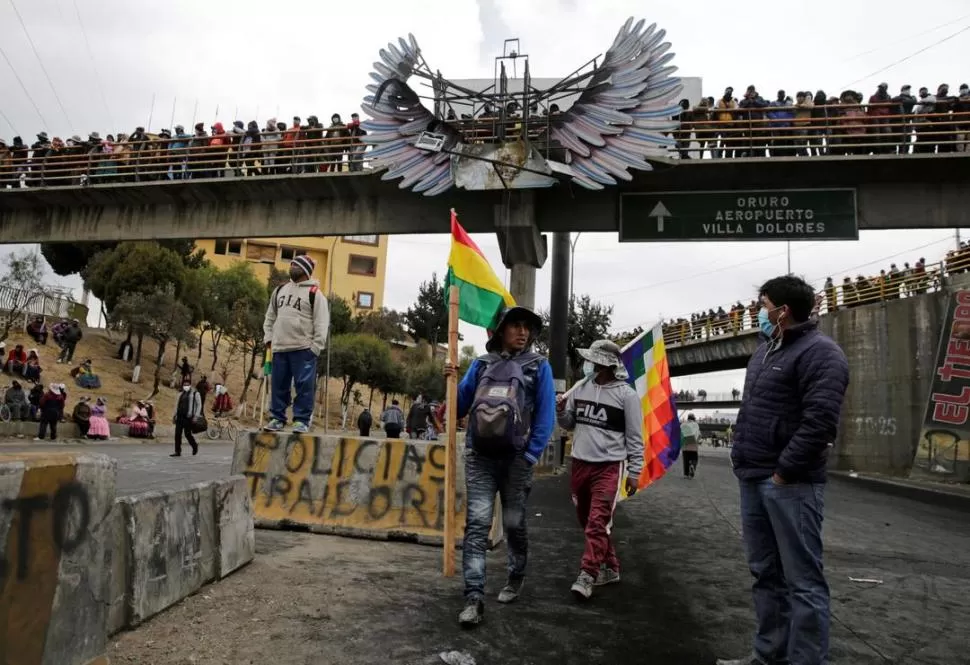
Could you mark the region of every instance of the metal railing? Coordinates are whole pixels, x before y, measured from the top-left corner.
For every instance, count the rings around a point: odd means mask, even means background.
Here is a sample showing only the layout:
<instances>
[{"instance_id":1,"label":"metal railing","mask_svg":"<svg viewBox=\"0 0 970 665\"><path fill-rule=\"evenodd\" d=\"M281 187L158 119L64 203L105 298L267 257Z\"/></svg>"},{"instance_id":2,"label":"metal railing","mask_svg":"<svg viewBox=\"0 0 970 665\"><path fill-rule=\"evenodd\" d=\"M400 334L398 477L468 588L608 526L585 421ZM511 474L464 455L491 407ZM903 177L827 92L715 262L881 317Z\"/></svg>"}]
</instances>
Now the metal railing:
<instances>
[{"instance_id":1,"label":"metal railing","mask_svg":"<svg viewBox=\"0 0 970 665\"><path fill-rule=\"evenodd\" d=\"M337 136L327 136L328 128L303 129L291 136L293 130L260 132L258 143L244 144L242 134L229 134L164 138L153 134L114 142L88 142L73 146L58 144L35 150L0 150L0 188L78 186L119 182L165 181L175 183L190 179L314 173L367 172L369 147L357 136L346 136L343 128ZM716 109L698 120L696 108L671 135L678 145L665 152L670 156L688 157L695 155L737 159L772 156L838 157L848 155L918 155L970 152L970 112L877 115L877 105L840 105L823 106L824 116L780 118L768 114L804 113L806 109L771 107L756 109ZM525 134L533 146L552 159L566 160L564 148L548 138L554 116L539 117L524 123L519 119L480 118L448 121L461 133L466 144L483 144L519 139Z\"/></svg>"},{"instance_id":2,"label":"metal railing","mask_svg":"<svg viewBox=\"0 0 970 665\"><path fill-rule=\"evenodd\" d=\"M970 247L952 251L941 261L924 266L920 264L906 271L883 273L875 277L845 278L841 284L823 285L817 290L817 314L822 315L844 309L915 296L940 290L944 285L946 277L970 272ZM666 347L705 341L716 338L752 333L759 329L757 318L761 305L753 300L748 306L737 303L721 313L697 315L663 324L664 339Z\"/></svg>"},{"instance_id":3,"label":"metal railing","mask_svg":"<svg viewBox=\"0 0 970 665\"><path fill-rule=\"evenodd\" d=\"M740 400L741 395L740 391L732 392L720 392L710 393L702 389L696 391L686 390L678 391L673 395L678 405L683 406L693 404L715 403L728 402L736 402Z\"/></svg>"}]
</instances>

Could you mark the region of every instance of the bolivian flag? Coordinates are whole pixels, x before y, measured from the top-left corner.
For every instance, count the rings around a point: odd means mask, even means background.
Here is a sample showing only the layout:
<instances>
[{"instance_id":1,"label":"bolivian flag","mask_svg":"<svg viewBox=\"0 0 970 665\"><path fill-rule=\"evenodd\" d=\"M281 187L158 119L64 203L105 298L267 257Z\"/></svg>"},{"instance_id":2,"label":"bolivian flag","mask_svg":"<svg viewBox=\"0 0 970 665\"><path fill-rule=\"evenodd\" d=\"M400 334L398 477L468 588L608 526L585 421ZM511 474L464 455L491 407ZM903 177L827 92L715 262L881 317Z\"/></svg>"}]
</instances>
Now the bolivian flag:
<instances>
[{"instance_id":1,"label":"bolivian flag","mask_svg":"<svg viewBox=\"0 0 970 665\"><path fill-rule=\"evenodd\" d=\"M494 272L479 248L459 223L456 212L451 209L451 227L452 241L445 287L446 299L449 286L458 286L460 290L459 301L459 319L468 323L490 329L502 308L515 306L515 301Z\"/></svg>"}]
</instances>

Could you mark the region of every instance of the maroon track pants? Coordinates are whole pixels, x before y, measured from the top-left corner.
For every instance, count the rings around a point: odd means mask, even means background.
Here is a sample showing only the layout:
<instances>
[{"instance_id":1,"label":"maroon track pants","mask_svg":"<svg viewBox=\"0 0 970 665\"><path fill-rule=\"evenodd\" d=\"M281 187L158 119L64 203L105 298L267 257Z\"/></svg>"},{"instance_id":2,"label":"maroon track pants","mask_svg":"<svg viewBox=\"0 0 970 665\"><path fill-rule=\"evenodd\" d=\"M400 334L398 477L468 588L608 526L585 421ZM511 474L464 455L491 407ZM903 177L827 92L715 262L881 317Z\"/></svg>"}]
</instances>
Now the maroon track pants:
<instances>
[{"instance_id":1,"label":"maroon track pants","mask_svg":"<svg viewBox=\"0 0 970 665\"><path fill-rule=\"evenodd\" d=\"M581 565L582 570L596 577L602 564L615 571L619 571L619 562L610 535L613 513L617 501L623 462L614 462L592 463L573 458L571 469L571 492L580 524L585 529L585 547Z\"/></svg>"}]
</instances>

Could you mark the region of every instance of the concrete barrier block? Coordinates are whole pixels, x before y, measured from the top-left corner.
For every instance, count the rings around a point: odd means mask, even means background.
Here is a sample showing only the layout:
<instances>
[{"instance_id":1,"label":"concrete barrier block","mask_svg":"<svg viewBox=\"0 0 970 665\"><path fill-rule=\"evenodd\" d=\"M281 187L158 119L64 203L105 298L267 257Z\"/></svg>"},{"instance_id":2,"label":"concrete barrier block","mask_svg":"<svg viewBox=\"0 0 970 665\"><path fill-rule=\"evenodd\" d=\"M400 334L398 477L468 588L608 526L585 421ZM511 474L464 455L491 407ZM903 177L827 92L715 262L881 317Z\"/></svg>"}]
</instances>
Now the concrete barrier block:
<instances>
[{"instance_id":1,"label":"concrete barrier block","mask_svg":"<svg viewBox=\"0 0 970 665\"><path fill-rule=\"evenodd\" d=\"M247 477L257 527L284 528L292 526L323 532L420 542L441 543L444 524L444 475L445 449L443 443L408 440L247 432L239 437L234 453L233 472ZM461 448L458 455L456 509L459 539L463 530L465 505L463 453Z\"/></svg>"},{"instance_id":2,"label":"concrete barrier block","mask_svg":"<svg viewBox=\"0 0 970 665\"><path fill-rule=\"evenodd\" d=\"M126 521L128 517L127 503L117 499L109 515L108 540L105 550L106 594L107 611L106 630L108 636L115 634L128 625L128 591L130 586L129 571L130 546Z\"/></svg>"},{"instance_id":3,"label":"concrete barrier block","mask_svg":"<svg viewBox=\"0 0 970 665\"><path fill-rule=\"evenodd\" d=\"M104 661L106 615L104 561L110 523L108 517L114 500L116 465L105 455L37 453L0 454L0 577L0 662L22 665L78 665Z\"/></svg>"},{"instance_id":4,"label":"concrete barrier block","mask_svg":"<svg viewBox=\"0 0 970 665\"><path fill-rule=\"evenodd\" d=\"M129 626L134 626L192 594L215 577L216 561L213 487L211 483L195 485L184 490L167 492L151 492L133 497L125 497L127 515L126 526L130 546L128 606Z\"/></svg>"},{"instance_id":5,"label":"concrete barrier block","mask_svg":"<svg viewBox=\"0 0 970 665\"><path fill-rule=\"evenodd\" d=\"M213 485L216 544L217 551L216 564L216 576L221 579L248 563L255 557L255 536L252 503L246 479L242 476L235 476L225 480L216 481Z\"/></svg>"}]
</instances>

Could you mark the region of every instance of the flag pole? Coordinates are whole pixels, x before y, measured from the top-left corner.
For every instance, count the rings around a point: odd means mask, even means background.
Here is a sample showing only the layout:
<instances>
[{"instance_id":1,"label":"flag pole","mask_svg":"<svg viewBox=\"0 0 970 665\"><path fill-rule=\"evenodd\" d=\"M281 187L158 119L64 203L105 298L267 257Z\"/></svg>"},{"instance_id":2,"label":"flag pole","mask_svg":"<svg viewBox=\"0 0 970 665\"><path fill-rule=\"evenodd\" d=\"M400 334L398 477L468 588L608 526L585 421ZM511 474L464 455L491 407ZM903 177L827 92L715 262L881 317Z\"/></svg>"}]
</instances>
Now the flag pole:
<instances>
[{"instance_id":1,"label":"flag pole","mask_svg":"<svg viewBox=\"0 0 970 665\"><path fill-rule=\"evenodd\" d=\"M457 374L449 373L447 377L446 392L446 444L444 501L443 573L445 577L452 577L455 573L456 500L457 430ZM448 343L448 363L455 369L458 365L459 286L451 285L449 290Z\"/></svg>"}]
</instances>

